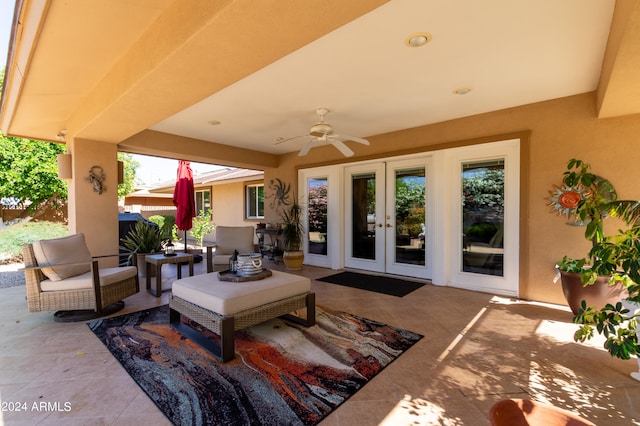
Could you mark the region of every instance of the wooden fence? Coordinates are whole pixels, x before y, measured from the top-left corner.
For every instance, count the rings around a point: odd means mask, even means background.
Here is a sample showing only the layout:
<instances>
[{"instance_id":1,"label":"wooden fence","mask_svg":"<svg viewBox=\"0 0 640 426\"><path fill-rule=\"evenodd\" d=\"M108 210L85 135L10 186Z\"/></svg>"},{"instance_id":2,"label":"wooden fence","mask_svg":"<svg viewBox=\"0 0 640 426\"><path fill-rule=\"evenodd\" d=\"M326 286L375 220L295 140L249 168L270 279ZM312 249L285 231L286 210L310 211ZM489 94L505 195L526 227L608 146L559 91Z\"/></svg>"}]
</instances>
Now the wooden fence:
<instances>
[{"instance_id":1,"label":"wooden fence","mask_svg":"<svg viewBox=\"0 0 640 426\"><path fill-rule=\"evenodd\" d=\"M48 208L44 213L33 220L36 221L45 221L66 223L68 220L68 214L67 205L54 209ZM4 206L0 206L0 216L3 222L14 220L23 213L25 209L21 208Z\"/></svg>"}]
</instances>

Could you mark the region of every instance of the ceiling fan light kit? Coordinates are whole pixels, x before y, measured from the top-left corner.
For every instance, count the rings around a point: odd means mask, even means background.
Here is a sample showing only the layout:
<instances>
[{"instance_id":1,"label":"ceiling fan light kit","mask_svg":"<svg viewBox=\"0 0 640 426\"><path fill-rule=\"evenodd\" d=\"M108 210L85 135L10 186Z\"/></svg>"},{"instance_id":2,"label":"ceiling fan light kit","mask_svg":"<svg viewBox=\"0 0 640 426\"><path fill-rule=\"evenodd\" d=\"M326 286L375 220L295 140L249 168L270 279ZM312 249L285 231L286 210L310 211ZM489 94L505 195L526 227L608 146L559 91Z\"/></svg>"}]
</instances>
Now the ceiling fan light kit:
<instances>
[{"instance_id":1,"label":"ceiling fan light kit","mask_svg":"<svg viewBox=\"0 0 640 426\"><path fill-rule=\"evenodd\" d=\"M349 157L353 156L354 152L343 142L348 141L353 141L365 145L369 145L369 141L365 139L353 136L345 135L338 135L334 133L334 129L332 125L324 121L324 117L330 112L325 108L318 108L316 111L317 115L320 116L320 121L312 126L308 134L289 138L278 138L275 144L280 144L295 139L303 137L313 137L300 151L297 155L302 156L307 154L312 147L326 144L330 144L340 151L344 156Z\"/></svg>"}]
</instances>

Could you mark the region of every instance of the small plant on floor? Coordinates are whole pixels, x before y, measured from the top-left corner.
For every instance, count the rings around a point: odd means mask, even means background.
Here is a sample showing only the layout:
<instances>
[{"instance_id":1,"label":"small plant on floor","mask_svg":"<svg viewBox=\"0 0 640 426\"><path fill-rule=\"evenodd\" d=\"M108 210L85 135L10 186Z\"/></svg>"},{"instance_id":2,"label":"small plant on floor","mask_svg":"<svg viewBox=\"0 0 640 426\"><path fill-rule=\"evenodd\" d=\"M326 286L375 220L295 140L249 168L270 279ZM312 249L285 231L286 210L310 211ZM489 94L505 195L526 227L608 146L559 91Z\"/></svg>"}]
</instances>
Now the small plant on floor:
<instances>
[{"instance_id":1,"label":"small plant on floor","mask_svg":"<svg viewBox=\"0 0 640 426\"><path fill-rule=\"evenodd\" d=\"M284 250L289 251L298 251L301 247L303 234L302 215L302 209L298 203L294 201L291 206L291 207L282 211L281 216L283 224L283 230L282 235L284 246Z\"/></svg>"},{"instance_id":2,"label":"small plant on floor","mask_svg":"<svg viewBox=\"0 0 640 426\"><path fill-rule=\"evenodd\" d=\"M130 253L129 260L129 264L132 264L133 254L143 254L156 253L162 251L162 237L159 228L155 223L138 220L129 231L121 240L121 244L120 248L126 252Z\"/></svg>"},{"instance_id":3,"label":"small plant on floor","mask_svg":"<svg viewBox=\"0 0 640 426\"><path fill-rule=\"evenodd\" d=\"M203 242L205 235L211 232L215 229L215 225L211 221L211 211L210 209L206 211L201 210L199 213L193 220L192 228L189 232L191 236L195 239L196 243L199 247L202 247Z\"/></svg>"}]
</instances>

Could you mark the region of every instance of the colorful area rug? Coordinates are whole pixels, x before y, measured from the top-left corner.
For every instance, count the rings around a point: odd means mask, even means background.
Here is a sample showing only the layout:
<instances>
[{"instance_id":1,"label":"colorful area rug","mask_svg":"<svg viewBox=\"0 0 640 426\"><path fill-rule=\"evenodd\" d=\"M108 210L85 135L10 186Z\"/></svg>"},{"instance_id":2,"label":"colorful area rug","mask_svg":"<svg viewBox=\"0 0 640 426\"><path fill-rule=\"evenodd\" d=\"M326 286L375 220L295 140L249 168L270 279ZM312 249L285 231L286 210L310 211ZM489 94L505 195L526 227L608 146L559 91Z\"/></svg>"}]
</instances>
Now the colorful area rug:
<instances>
[{"instance_id":1,"label":"colorful area rug","mask_svg":"<svg viewBox=\"0 0 640 426\"><path fill-rule=\"evenodd\" d=\"M346 313L316 306L316 326L307 328L281 319L276 319L236 332L236 358L224 364L217 361L210 353L183 337L168 325L168 305L87 324L138 384L175 425L313 425L319 422L404 352L424 336Z\"/></svg>"},{"instance_id":2,"label":"colorful area rug","mask_svg":"<svg viewBox=\"0 0 640 426\"><path fill-rule=\"evenodd\" d=\"M425 283L410 281L384 276L351 272L343 272L318 279L320 281L375 292L400 297L404 296L423 286Z\"/></svg>"}]
</instances>

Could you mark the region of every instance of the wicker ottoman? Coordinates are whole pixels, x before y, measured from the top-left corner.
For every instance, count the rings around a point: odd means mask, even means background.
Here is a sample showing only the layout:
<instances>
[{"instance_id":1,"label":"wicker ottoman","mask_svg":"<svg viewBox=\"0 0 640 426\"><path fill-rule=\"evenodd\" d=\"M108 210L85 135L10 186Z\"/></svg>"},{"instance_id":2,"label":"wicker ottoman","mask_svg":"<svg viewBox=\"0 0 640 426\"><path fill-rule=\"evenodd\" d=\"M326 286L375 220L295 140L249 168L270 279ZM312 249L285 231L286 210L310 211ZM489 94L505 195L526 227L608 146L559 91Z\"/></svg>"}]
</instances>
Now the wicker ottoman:
<instances>
[{"instance_id":1,"label":"wicker ottoman","mask_svg":"<svg viewBox=\"0 0 640 426\"><path fill-rule=\"evenodd\" d=\"M311 292L310 279L277 271L273 271L272 276L258 281L237 282L219 281L217 272L181 279L174 282L170 299L170 323L179 332L207 349L223 362L227 362L235 357L234 344L234 331L242 329L281 316L306 326L315 325L315 294ZM220 336L220 345L215 343L181 320L181 316L186 317ZM290 314L300 308L306 308L306 319Z\"/></svg>"}]
</instances>

